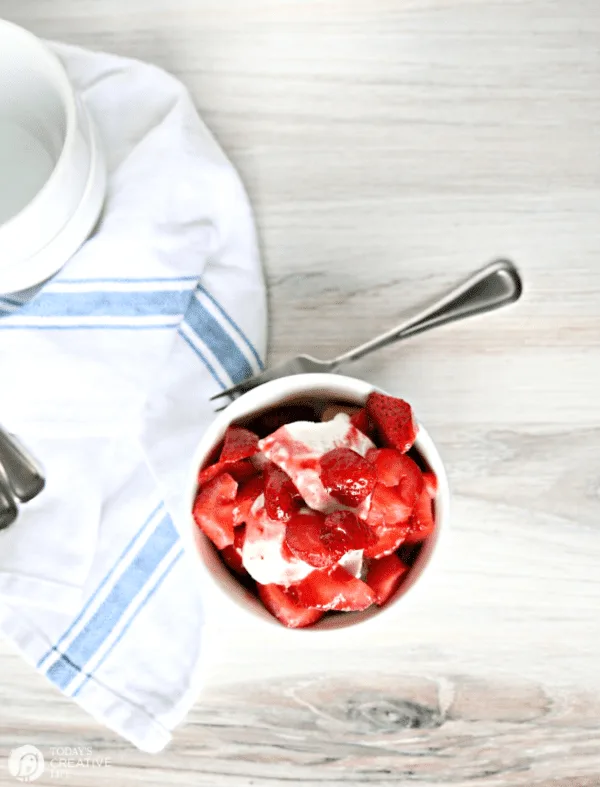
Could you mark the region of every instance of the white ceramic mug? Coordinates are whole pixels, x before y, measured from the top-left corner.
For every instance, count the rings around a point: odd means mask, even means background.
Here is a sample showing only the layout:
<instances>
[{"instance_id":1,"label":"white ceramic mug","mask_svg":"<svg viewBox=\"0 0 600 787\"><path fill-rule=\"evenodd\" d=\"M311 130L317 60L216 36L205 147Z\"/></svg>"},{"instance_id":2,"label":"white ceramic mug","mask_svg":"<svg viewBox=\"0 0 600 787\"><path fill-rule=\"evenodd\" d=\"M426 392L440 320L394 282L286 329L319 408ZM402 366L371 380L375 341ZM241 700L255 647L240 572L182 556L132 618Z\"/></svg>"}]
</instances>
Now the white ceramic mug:
<instances>
[{"instance_id":1,"label":"white ceramic mug","mask_svg":"<svg viewBox=\"0 0 600 787\"><path fill-rule=\"evenodd\" d=\"M198 446L191 464L184 503L183 521L189 524L183 535L188 547L197 557L198 578L202 586L208 622L235 626L240 623L240 615L245 616L245 626L251 620L254 625L276 627L285 632L333 632L360 624L380 622L392 613L400 614L410 600L418 595L417 591L422 588L431 569L432 560L439 551L439 543L447 528L449 508L449 491L447 477L442 460L434 444L424 428L420 423L415 447L437 477L438 486L434 507L436 529L419 554L407 580L392 599L382 608L372 607L366 611L327 616L313 626L302 629L286 629L268 612L260 601L237 581L221 561L217 551L210 541L198 528L191 514L197 489L197 474L223 439L227 427L232 423L243 421L279 405L315 400L336 403L363 405L371 391L377 390L373 385L357 379L335 374L304 374L278 379L255 388L237 399L218 416L209 428Z\"/></svg>"},{"instance_id":2,"label":"white ceramic mug","mask_svg":"<svg viewBox=\"0 0 600 787\"><path fill-rule=\"evenodd\" d=\"M84 105L74 90L61 63L46 45L29 32L11 23L0 20L0 293L16 292L39 283L55 273L88 237L99 216L106 190L106 172L95 129Z\"/></svg>"}]
</instances>

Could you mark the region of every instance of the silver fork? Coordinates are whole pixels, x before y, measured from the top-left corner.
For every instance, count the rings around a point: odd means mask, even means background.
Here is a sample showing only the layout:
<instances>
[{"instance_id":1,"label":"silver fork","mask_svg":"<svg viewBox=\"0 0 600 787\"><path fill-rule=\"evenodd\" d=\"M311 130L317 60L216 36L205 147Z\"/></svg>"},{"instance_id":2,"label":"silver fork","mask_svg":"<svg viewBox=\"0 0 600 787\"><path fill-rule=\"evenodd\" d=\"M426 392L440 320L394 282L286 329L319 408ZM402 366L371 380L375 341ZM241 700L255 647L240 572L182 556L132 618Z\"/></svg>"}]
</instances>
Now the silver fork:
<instances>
[{"instance_id":1,"label":"silver fork","mask_svg":"<svg viewBox=\"0 0 600 787\"><path fill-rule=\"evenodd\" d=\"M439 326L460 320L467 317L487 312L518 300L522 293L522 280L514 264L507 260L497 260L478 270L433 303L405 320L397 327L331 360L323 361L308 355L301 355L272 367L213 396L211 401L227 395L232 397L252 389L266 382L285 376L304 373L335 372L342 364L359 359L374 351Z\"/></svg>"}]
</instances>

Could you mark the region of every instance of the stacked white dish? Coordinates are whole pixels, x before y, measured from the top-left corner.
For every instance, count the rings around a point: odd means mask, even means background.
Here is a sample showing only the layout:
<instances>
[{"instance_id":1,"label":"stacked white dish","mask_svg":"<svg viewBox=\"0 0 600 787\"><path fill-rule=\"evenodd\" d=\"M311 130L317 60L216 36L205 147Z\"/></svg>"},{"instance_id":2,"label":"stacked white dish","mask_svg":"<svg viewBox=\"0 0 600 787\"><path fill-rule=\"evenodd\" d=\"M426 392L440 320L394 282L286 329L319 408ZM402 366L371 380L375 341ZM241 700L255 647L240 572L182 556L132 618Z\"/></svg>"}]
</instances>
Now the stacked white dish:
<instances>
[{"instance_id":1,"label":"stacked white dish","mask_svg":"<svg viewBox=\"0 0 600 787\"><path fill-rule=\"evenodd\" d=\"M96 130L85 106L73 88L61 63L51 51L30 32L0 19L0 294L8 294L29 288L47 279L60 269L90 235L99 217L106 191L106 168Z\"/></svg>"}]
</instances>

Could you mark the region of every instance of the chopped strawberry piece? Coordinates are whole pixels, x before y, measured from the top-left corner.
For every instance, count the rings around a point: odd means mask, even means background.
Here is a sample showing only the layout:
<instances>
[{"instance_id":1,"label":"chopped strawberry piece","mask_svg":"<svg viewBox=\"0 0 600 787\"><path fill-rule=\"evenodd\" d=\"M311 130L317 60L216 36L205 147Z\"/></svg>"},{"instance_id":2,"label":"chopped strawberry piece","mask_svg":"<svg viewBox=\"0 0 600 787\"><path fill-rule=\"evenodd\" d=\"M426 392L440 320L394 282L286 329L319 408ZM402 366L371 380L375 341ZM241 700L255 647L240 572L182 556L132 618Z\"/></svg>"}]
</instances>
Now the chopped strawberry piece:
<instances>
[{"instance_id":1,"label":"chopped strawberry piece","mask_svg":"<svg viewBox=\"0 0 600 787\"><path fill-rule=\"evenodd\" d=\"M210 465L199 471L198 478L198 483L200 487L203 487L219 474L225 472L227 468L227 463L218 463Z\"/></svg>"},{"instance_id":2,"label":"chopped strawberry piece","mask_svg":"<svg viewBox=\"0 0 600 787\"><path fill-rule=\"evenodd\" d=\"M234 540L233 544L227 546L221 550L221 556L228 567L241 576L248 575L244 567L242 559L242 550L245 537L245 526L235 527L234 534Z\"/></svg>"},{"instance_id":3,"label":"chopped strawberry piece","mask_svg":"<svg viewBox=\"0 0 600 787\"><path fill-rule=\"evenodd\" d=\"M379 558L392 553L405 541L410 527L410 519L414 504L409 504L405 498L402 487L389 487L377 482L372 496L370 508L366 520L367 524L372 528L377 537L376 543L367 547L364 557Z\"/></svg>"},{"instance_id":4,"label":"chopped strawberry piece","mask_svg":"<svg viewBox=\"0 0 600 787\"><path fill-rule=\"evenodd\" d=\"M377 474L377 480L386 486L393 487L400 485L401 481L408 477L411 485L419 490L422 486L422 473L417 464L408 456L393 448L376 449L369 449L366 459L375 466Z\"/></svg>"},{"instance_id":5,"label":"chopped strawberry piece","mask_svg":"<svg viewBox=\"0 0 600 787\"><path fill-rule=\"evenodd\" d=\"M287 522L295 512L297 512L302 502L300 495L294 484L288 475L273 463L268 463L264 469L265 486L264 484L265 508L269 517L274 520Z\"/></svg>"},{"instance_id":6,"label":"chopped strawberry piece","mask_svg":"<svg viewBox=\"0 0 600 787\"><path fill-rule=\"evenodd\" d=\"M337 565L329 570L314 571L291 589L301 605L322 610L351 611L357 611L364 610L375 602L375 594L367 584L356 578L343 568Z\"/></svg>"},{"instance_id":7,"label":"chopped strawberry piece","mask_svg":"<svg viewBox=\"0 0 600 787\"><path fill-rule=\"evenodd\" d=\"M407 521L414 507L406 501L400 489L389 487L377 482L372 494L370 508L366 520L368 525L376 530L383 528L388 528Z\"/></svg>"},{"instance_id":8,"label":"chopped strawberry piece","mask_svg":"<svg viewBox=\"0 0 600 787\"><path fill-rule=\"evenodd\" d=\"M258 435L245 428L233 425L228 427L225 435L224 442L220 457L220 462L227 461L234 462L248 458L258 452Z\"/></svg>"},{"instance_id":9,"label":"chopped strawberry piece","mask_svg":"<svg viewBox=\"0 0 600 787\"><path fill-rule=\"evenodd\" d=\"M350 423L361 432L369 437L371 430L371 426L366 408L362 408L350 416Z\"/></svg>"},{"instance_id":10,"label":"chopped strawberry piece","mask_svg":"<svg viewBox=\"0 0 600 787\"><path fill-rule=\"evenodd\" d=\"M285 537L281 545L281 554L284 560L288 562L292 561L297 559L287 544Z\"/></svg>"},{"instance_id":11,"label":"chopped strawberry piece","mask_svg":"<svg viewBox=\"0 0 600 787\"><path fill-rule=\"evenodd\" d=\"M324 454L320 460L320 475L323 486L334 499L343 504L352 507L358 506L373 490L376 479L375 469L373 465L356 452L349 448L339 447Z\"/></svg>"},{"instance_id":12,"label":"chopped strawberry piece","mask_svg":"<svg viewBox=\"0 0 600 787\"><path fill-rule=\"evenodd\" d=\"M252 421L250 425L255 432L261 437L265 437L273 433L286 424L298 421L318 421L314 408L308 405L289 405L280 407L264 413Z\"/></svg>"},{"instance_id":13,"label":"chopped strawberry piece","mask_svg":"<svg viewBox=\"0 0 600 787\"><path fill-rule=\"evenodd\" d=\"M305 512L298 512L291 518L287 525L284 543L292 554L297 558L317 568L324 568L332 566L338 559L334 553L330 551L324 539L327 532L325 528L325 516L320 512L310 510Z\"/></svg>"},{"instance_id":14,"label":"chopped strawberry piece","mask_svg":"<svg viewBox=\"0 0 600 787\"><path fill-rule=\"evenodd\" d=\"M258 595L265 606L281 623L290 628L302 628L316 623L324 614L320 610L307 608L298 603L293 593L275 584L263 585L257 583Z\"/></svg>"},{"instance_id":15,"label":"chopped strawberry piece","mask_svg":"<svg viewBox=\"0 0 600 787\"><path fill-rule=\"evenodd\" d=\"M230 474L239 484L243 483L256 476L259 471L257 469L251 460L245 459L247 460L241 460L227 465L226 472Z\"/></svg>"},{"instance_id":16,"label":"chopped strawberry piece","mask_svg":"<svg viewBox=\"0 0 600 787\"><path fill-rule=\"evenodd\" d=\"M367 524L358 519L354 513L343 510L326 515L313 511L303 511L294 515L288 523L284 543L293 556L316 568L329 568L348 552L363 549L376 542L376 536Z\"/></svg>"},{"instance_id":17,"label":"chopped strawberry piece","mask_svg":"<svg viewBox=\"0 0 600 787\"><path fill-rule=\"evenodd\" d=\"M426 488L424 488L418 498L409 523L406 541L412 543L424 540L432 534L435 524L432 506L432 501L428 493Z\"/></svg>"},{"instance_id":18,"label":"chopped strawberry piece","mask_svg":"<svg viewBox=\"0 0 600 787\"><path fill-rule=\"evenodd\" d=\"M262 475L258 475L251 478L240 485L235 499L234 516L234 522L236 526L245 523L249 517L252 506L256 500L264 490L264 479Z\"/></svg>"},{"instance_id":19,"label":"chopped strawberry piece","mask_svg":"<svg viewBox=\"0 0 600 787\"><path fill-rule=\"evenodd\" d=\"M234 543L234 500L237 492L238 484L232 476L227 473L222 473L208 483L198 492L193 508L193 516L196 523L205 534L215 545L219 550Z\"/></svg>"},{"instance_id":20,"label":"chopped strawberry piece","mask_svg":"<svg viewBox=\"0 0 600 787\"><path fill-rule=\"evenodd\" d=\"M432 472L426 472L422 474L425 487L429 495L433 500L437 493L438 483L436 475Z\"/></svg>"},{"instance_id":21,"label":"chopped strawberry piece","mask_svg":"<svg viewBox=\"0 0 600 787\"><path fill-rule=\"evenodd\" d=\"M409 404L403 400L373 391L367 399L366 408L368 414L374 423L381 439L385 445L395 448L404 454L412 447L416 438L417 428L413 418L412 410Z\"/></svg>"},{"instance_id":22,"label":"chopped strawberry piece","mask_svg":"<svg viewBox=\"0 0 600 787\"><path fill-rule=\"evenodd\" d=\"M371 449L367 455L367 459L374 464L378 482L386 486L395 488L406 505L412 510L423 487L423 475L417 464L408 456L395 449L385 448L383 449Z\"/></svg>"},{"instance_id":23,"label":"chopped strawberry piece","mask_svg":"<svg viewBox=\"0 0 600 787\"><path fill-rule=\"evenodd\" d=\"M400 585L402 580L409 570L409 567L404 564L395 554L391 554L380 559L371 561L366 581L373 591L375 595L375 603L380 606L386 603L396 591Z\"/></svg>"},{"instance_id":24,"label":"chopped strawberry piece","mask_svg":"<svg viewBox=\"0 0 600 787\"><path fill-rule=\"evenodd\" d=\"M221 473L226 472L230 474L234 479L240 483L250 478L258 473L257 469L250 460L243 460L232 462L228 460L222 462L220 461L214 464L208 466L199 472L198 479L199 486L203 487L210 481Z\"/></svg>"},{"instance_id":25,"label":"chopped strawberry piece","mask_svg":"<svg viewBox=\"0 0 600 787\"><path fill-rule=\"evenodd\" d=\"M321 539L329 552L335 556L336 561L350 551L365 549L377 540L374 533L368 525L357 517L352 511L341 510L330 513L325 518Z\"/></svg>"},{"instance_id":26,"label":"chopped strawberry piece","mask_svg":"<svg viewBox=\"0 0 600 787\"><path fill-rule=\"evenodd\" d=\"M407 523L394 527L386 528L382 528L376 531L377 541L373 544L368 546L364 552L364 557L377 559L393 553L403 544L406 539L407 531Z\"/></svg>"}]
</instances>

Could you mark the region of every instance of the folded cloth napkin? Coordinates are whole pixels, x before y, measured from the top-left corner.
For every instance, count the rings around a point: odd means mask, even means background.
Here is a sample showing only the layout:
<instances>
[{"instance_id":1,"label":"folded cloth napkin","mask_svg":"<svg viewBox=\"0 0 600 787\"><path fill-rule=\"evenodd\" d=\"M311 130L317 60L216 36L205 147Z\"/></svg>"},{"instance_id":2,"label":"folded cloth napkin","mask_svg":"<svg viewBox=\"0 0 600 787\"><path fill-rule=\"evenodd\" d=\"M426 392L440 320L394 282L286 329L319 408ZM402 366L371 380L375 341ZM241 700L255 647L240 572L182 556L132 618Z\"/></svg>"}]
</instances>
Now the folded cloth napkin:
<instances>
[{"instance_id":1,"label":"folded cloth napkin","mask_svg":"<svg viewBox=\"0 0 600 787\"><path fill-rule=\"evenodd\" d=\"M92 715L146 751L159 751L198 695L203 609L194 575L194 556L183 550L182 528L186 526L182 503L186 471L194 448L214 413L208 396L261 369L266 337L265 294L251 211L236 172L199 118L184 87L170 75L150 65L61 45L52 45L97 123L108 161L109 179L107 203L95 234L53 279L36 290L0 299L0 412L4 426L15 432L44 465L48 484L43 494L22 509L18 523L0 533L0 629L45 676Z\"/></svg>"}]
</instances>

